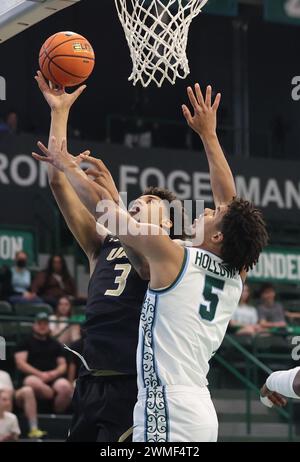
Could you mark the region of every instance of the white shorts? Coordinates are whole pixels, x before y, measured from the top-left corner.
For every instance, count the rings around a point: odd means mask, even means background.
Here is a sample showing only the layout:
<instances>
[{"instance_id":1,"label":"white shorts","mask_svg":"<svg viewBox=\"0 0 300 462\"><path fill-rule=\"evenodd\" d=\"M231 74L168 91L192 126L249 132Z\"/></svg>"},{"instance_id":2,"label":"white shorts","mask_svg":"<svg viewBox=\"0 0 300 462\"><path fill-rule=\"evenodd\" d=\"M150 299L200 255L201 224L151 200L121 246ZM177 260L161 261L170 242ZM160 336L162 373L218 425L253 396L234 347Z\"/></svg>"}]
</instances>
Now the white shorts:
<instances>
[{"instance_id":1,"label":"white shorts","mask_svg":"<svg viewBox=\"0 0 300 462\"><path fill-rule=\"evenodd\" d=\"M168 386L158 387L154 389L145 389L139 393L137 402L134 411L134 419L133 442L216 442L218 435L218 422L216 412L210 396L209 390L205 387L201 388L173 385L175 386Z\"/></svg>"}]
</instances>

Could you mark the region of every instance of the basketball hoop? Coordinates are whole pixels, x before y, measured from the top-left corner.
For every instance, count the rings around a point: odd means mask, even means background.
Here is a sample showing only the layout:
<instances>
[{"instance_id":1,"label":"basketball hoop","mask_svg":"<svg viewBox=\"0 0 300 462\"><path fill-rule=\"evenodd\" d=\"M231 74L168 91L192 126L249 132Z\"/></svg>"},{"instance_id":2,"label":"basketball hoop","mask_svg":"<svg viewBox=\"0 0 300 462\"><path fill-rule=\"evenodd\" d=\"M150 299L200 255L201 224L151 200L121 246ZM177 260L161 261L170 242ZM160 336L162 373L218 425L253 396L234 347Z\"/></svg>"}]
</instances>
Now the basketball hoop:
<instances>
[{"instance_id":1,"label":"basketball hoop","mask_svg":"<svg viewBox=\"0 0 300 462\"><path fill-rule=\"evenodd\" d=\"M115 0L119 18L122 24L129 47L134 69L129 79L135 85L140 81L143 87L147 87L153 80L160 88L166 79L173 85L177 78L185 79L190 72L189 65L186 52L189 28L192 21L199 13L208 0Z\"/></svg>"}]
</instances>

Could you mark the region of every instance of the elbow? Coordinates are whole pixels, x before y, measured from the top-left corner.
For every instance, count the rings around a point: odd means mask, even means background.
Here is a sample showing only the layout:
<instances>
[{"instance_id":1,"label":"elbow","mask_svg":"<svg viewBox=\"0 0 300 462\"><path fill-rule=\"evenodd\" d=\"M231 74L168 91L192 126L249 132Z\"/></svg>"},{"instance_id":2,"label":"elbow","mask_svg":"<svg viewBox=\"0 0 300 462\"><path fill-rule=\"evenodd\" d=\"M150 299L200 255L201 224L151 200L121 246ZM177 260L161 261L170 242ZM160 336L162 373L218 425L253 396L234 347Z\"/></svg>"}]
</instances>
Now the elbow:
<instances>
[{"instance_id":1,"label":"elbow","mask_svg":"<svg viewBox=\"0 0 300 462\"><path fill-rule=\"evenodd\" d=\"M296 376L294 380L293 387L294 391L299 398L300 398L300 371L299 371Z\"/></svg>"}]
</instances>

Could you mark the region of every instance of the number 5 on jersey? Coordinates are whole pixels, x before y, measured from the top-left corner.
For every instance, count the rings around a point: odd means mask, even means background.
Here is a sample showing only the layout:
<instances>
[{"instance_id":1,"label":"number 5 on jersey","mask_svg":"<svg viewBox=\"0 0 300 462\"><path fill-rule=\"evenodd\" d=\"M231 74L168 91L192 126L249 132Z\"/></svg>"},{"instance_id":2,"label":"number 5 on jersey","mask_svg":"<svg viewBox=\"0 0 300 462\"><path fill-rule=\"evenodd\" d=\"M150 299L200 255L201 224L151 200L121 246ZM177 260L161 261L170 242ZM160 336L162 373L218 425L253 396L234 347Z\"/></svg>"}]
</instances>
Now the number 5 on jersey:
<instances>
[{"instance_id":1,"label":"number 5 on jersey","mask_svg":"<svg viewBox=\"0 0 300 462\"><path fill-rule=\"evenodd\" d=\"M201 303L199 311L201 318L212 322L215 317L216 312L219 301L219 293L223 291L225 282L221 280L210 276L206 276L205 280L205 284L203 294L204 299L207 303L202 305Z\"/></svg>"}]
</instances>

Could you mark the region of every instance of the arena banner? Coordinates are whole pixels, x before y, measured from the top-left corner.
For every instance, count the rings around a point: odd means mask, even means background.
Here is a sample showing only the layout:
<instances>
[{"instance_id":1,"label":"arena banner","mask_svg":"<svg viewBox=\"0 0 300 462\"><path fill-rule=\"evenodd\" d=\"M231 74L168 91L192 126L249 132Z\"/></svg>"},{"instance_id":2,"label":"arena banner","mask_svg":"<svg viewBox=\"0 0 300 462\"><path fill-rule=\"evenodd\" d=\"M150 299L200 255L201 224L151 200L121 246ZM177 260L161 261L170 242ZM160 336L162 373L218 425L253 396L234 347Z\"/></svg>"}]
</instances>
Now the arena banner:
<instances>
[{"instance_id":1,"label":"arena banner","mask_svg":"<svg viewBox=\"0 0 300 462\"><path fill-rule=\"evenodd\" d=\"M208 2L203 8L203 13L214 14L228 16L236 16L238 12L238 0L208 0Z\"/></svg>"},{"instance_id":2,"label":"arena banner","mask_svg":"<svg viewBox=\"0 0 300 462\"><path fill-rule=\"evenodd\" d=\"M5 265L11 266L15 260L15 256L18 251L23 251L27 253L28 257L29 266L36 262L36 234L32 231L26 231L15 229L11 229L7 227L2 227L0 224L0 266Z\"/></svg>"},{"instance_id":3,"label":"arena banner","mask_svg":"<svg viewBox=\"0 0 300 462\"><path fill-rule=\"evenodd\" d=\"M285 23L291 24L300 25L300 0L264 0L264 11L265 19L272 22Z\"/></svg>"},{"instance_id":4,"label":"arena banner","mask_svg":"<svg viewBox=\"0 0 300 462\"><path fill-rule=\"evenodd\" d=\"M128 199L132 200L140 195L148 185L166 187L174 191L180 199L204 200L207 207L213 206L213 201L207 160L199 139L199 151L193 151L162 149L129 148L119 145L103 144L87 141L69 141L69 148L75 155L89 148L93 155L102 159L110 169L120 190L128 193ZM44 228L51 229L59 210L54 201L48 184L46 164L37 163L31 156L31 151L36 149L36 142L40 137L29 135L19 135L0 140L0 224L21 225L35 228L37 221L43 224ZM238 195L252 201L263 210L267 219L277 222L300 224L300 166L299 162L273 160L257 158L244 159L227 156L232 168L236 183ZM45 138L41 137L42 141L47 142Z\"/></svg>"},{"instance_id":5,"label":"arena banner","mask_svg":"<svg viewBox=\"0 0 300 462\"><path fill-rule=\"evenodd\" d=\"M278 283L289 283L298 285L300 280L300 249L290 248L292 249L270 247L262 253L256 266L249 274L249 279L253 281L264 281Z\"/></svg>"}]
</instances>

